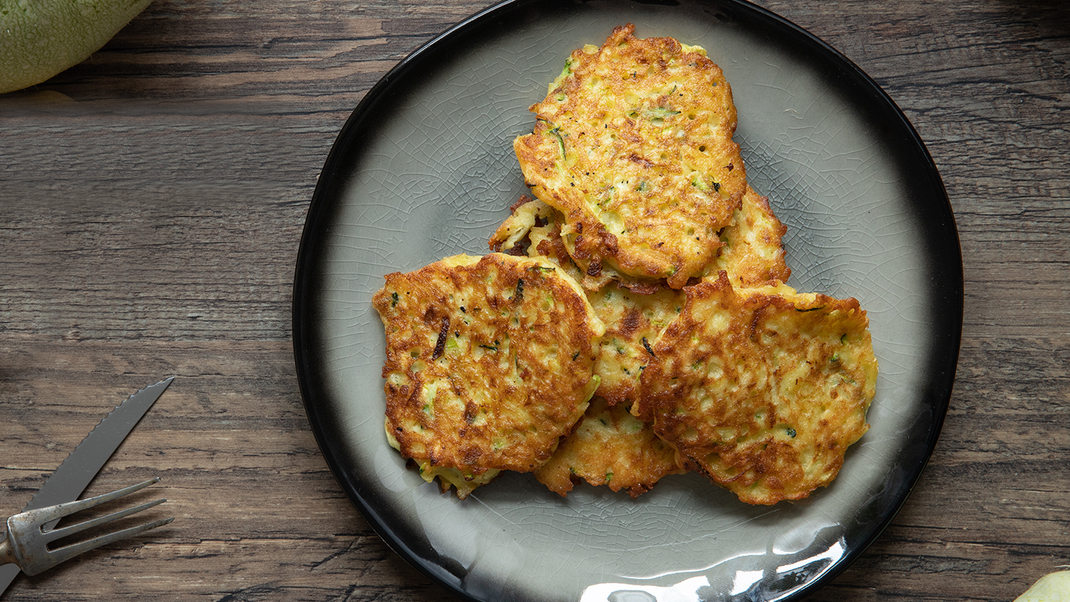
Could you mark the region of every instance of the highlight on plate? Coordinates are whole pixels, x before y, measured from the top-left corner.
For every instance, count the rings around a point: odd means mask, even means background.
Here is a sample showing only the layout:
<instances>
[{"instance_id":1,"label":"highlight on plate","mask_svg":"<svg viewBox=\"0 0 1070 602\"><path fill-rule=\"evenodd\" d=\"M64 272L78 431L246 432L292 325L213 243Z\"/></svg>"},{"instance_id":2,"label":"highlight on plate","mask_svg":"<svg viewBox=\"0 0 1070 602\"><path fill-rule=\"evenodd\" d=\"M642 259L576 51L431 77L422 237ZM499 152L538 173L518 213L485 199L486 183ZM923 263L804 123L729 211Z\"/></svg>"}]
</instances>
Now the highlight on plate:
<instances>
[{"instance_id":1,"label":"highlight on plate","mask_svg":"<svg viewBox=\"0 0 1070 602\"><path fill-rule=\"evenodd\" d=\"M513 140L519 169L532 193L513 202L509 216L488 239L489 253L479 256L461 253L408 273L391 273L372 301L385 326L385 439L429 482L463 499L505 471L527 473L563 497L582 483L638 497L671 475L696 471L750 505L802 499L836 479L848 448L867 432L866 413L874 396L877 371L865 310L855 301L792 289L781 240L786 231L767 199L749 185L739 145L733 140L737 119L730 83L704 50L669 37L636 38L630 24L616 28L601 46L586 45L571 53L544 99L532 105L533 131Z\"/></svg>"}]
</instances>

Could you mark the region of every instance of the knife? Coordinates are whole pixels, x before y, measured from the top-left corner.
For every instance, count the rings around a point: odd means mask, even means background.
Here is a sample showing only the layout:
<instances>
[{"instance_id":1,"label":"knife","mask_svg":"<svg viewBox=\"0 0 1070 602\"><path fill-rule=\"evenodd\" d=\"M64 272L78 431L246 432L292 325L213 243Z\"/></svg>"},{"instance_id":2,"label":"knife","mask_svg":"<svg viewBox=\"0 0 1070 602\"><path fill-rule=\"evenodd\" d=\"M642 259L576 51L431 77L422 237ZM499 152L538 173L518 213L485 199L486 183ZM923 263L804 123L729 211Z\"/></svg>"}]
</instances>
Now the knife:
<instances>
[{"instance_id":1,"label":"knife","mask_svg":"<svg viewBox=\"0 0 1070 602\"><path fill-rule=\"evenodd\" d=\"M139 421L175 378L171 377L140 390L121 403L100 422L67 457L32 498L23 511L39 508L76 500ZM0 596L21 571L15 564L0 566Z\"/></svg>"}]
</instances>

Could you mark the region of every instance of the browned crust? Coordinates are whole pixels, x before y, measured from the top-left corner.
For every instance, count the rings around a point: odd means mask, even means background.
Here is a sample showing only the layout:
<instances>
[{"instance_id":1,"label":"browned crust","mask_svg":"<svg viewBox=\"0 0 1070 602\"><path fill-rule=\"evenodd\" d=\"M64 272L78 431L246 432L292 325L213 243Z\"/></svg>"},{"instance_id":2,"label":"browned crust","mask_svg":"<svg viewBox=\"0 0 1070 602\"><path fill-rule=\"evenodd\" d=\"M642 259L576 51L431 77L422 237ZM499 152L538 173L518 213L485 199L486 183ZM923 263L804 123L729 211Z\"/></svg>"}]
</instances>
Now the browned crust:
<instances>
[{"instance_id":1,"label":"browned crust","mask_svg":"<svg viewBox=\"0 0 1070 602\"><path fill-rule=\"evenodd\" d=\"M675 38L635 38L633 24L616 28L596 54L577 49L570 57L572 73L543 101L531 107L538 117L532 134L518 138L513 144L526 180L536 196L563 213L572 256L585 272L591 264L597 270L609 266L629 277L664 279L672 288L681 288L713 259L721 244L717 233L730 223L734 212L740 206L746 180L738 145L731 139L737 123L730 87L718 65L701 53L685 51ZM634 100L630 97L641 87L646 95ZM662 140L663 131L674 132Z\"/></svg>"},{"instance_id":2,"label":"browned crust","mask_svg":"<svg viewBox=\"0 0 1070 602\"><path fill-rule=\"evenodd\" d=\"M491 469L528 472L547 461L561 436L567 434L586 407L601 327L578 288L547 262L492 253L469 265L450 265L441 261L414 272L387 274L385 287L374 295L373 304L382 317L386 334L387 350L384 368L387 422L405 457L428 461L430 466L455 468L466 475L479 475Z\"/></svg>"},{"instance_id":3,"label":"browned crust","mask_svg":"<svg viewBox=\"0 0 1070 602\"><path fill-rule=\"evenodd\" d=\"M683 465L734 491L746 503L763 504L802 498L832 481L840 470L846 449L867 431L865 415L872 397L876 371L866 315L855 299L838 300L822 295L798 296L734 291L724 273L717 278L685 289L687 298L680 316L666 328L653 349L655 357L642 373L640 400L632 407L635 415L654 424L655 432L679 451Z\"/></svg>"}]
</instances>

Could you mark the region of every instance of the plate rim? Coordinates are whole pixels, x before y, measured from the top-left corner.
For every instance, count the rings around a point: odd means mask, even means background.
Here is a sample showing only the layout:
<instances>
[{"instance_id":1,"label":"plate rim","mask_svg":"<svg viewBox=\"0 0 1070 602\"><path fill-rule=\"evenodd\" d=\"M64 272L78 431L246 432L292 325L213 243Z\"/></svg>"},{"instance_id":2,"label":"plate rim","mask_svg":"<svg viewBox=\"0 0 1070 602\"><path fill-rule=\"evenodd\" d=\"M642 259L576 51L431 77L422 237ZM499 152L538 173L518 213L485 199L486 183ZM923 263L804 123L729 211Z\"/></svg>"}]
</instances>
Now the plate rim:
<instances>
[{"instance_id":1,"label":"plate rim","mask_svg":"<svg viewBox=\"0 0 1070 602\"><path fill-rule=\"evenodd\" d=\"M348 116L329 150L312 196L299 243L294 275L291 311L293 350L300 392L306 415L324 460L352 504L384 542L417 571L462 600L481 602L435 568L434 560L422 556L389 525L342 466L321 411L321 397L314 384L314 343L310 338L313 327L310 316L313 276L319 243L317 234L330 213L331 194L339 185L339 172L344 165L342 158L357 139L363 122L369 119L368 109L375 106L432 56L443 44L457 44L467 35L508 14L541 5L559 4L558 0L504 0L475 13L437 35L404 57L371 87ZM801 587L776 600L798 600L827 585L845 570L879 538L903 508L920 479L938 441L949 405L959 358L964 316L964 277L960 242L951 202L936 165L926 145L906 115L882 87L845 55L802 27L769 10L744 0L694 0L694 4L722 7L730 6L776 25L778 31L787 32L838 67L852 80L852 84L864 88L897 118L895 123L910 139L907 144L917 150L916 157L922 159L928 186L942 202L932 210L941 214L941 232L951 237L943 242L940 271L951 279L943 281L945 299L934 312L938 317L951 318L943 338L935 340L931 357L943 358L942 377L927 380L928 384L938 381L938 390L928 391L929 406L933 412L920 460L910 468L910 478L889 512L859 543L852 546L837 562ZM673 0L631 0L639 4L680 4Z\"/></svg>"}]
</instances>

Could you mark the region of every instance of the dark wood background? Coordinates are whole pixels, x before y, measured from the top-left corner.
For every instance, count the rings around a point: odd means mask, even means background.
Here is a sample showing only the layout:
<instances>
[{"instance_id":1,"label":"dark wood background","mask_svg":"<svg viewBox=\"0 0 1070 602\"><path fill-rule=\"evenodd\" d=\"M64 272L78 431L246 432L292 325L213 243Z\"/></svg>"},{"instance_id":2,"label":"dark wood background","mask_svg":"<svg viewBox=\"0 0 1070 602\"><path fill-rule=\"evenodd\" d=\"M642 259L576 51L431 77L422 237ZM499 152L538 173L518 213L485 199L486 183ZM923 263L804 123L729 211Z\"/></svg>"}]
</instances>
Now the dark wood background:
<instances>
[{"instance_id":1,"label":"dark wood background","mask_svg":"<svg viewBox=\"0 0 1070 602\"><path fill-rule=\"evenodd\" d=\"M451 0L260 0L256 1L157 0L90 60L33 89L0 97L0 515L20 509L67 454L112 406L134 390L171 374L178 378L89 489L103 492L152 475L162 476L175 524L136 545L115 545L33 579L21 575L3 597L10 601L134 599L245 601L273 600L432 601L450 597L388 549L351 506L325 465L303 414L291 351L290 300L297 246L316 179L334 137L359 99L396 61L486 4ZM1042 575L1070 562L1070 288L1070 5L1056 1L985 0L955 3L763 0L759 3L807 29L845 54L879 82L911 119L940 167L960 228L966 282L964 333L957 379L942 437L918 486L894 522L871 548L812 600L919 601L1010 601Z\"/></svg>"}]
</instances>

